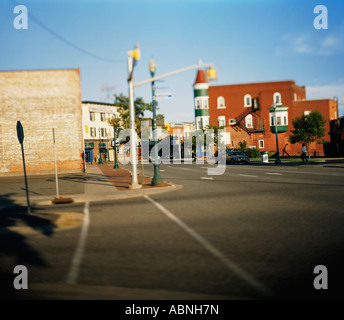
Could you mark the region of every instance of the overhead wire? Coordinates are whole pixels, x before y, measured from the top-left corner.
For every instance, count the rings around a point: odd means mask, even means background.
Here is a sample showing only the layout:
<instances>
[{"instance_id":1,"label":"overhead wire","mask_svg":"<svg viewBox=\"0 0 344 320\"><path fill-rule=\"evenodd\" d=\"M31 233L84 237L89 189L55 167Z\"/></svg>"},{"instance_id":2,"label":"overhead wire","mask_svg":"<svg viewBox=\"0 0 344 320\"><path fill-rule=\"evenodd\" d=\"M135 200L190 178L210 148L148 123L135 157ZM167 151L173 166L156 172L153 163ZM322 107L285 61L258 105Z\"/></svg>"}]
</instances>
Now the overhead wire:
<instances>
[{"instance_id":1,"label":"overhead wire","mask_svg":"<svg viewBox=\"0 0 344 320\"><path fill-rule=\"evenodd\" d=\"M105 61L113 63L122 63L127 61L123 59L113 59L97 55L89 51L84 49L68 40L46 25L33 15L29 12L28 15L30 19L31 20L32 20L43 29L49 33L53 36L72 48L84 54L99 60ZM20 5L15 1L11 0L7 0L12 4L15 5Z\"/></svg>"}]
</instances>

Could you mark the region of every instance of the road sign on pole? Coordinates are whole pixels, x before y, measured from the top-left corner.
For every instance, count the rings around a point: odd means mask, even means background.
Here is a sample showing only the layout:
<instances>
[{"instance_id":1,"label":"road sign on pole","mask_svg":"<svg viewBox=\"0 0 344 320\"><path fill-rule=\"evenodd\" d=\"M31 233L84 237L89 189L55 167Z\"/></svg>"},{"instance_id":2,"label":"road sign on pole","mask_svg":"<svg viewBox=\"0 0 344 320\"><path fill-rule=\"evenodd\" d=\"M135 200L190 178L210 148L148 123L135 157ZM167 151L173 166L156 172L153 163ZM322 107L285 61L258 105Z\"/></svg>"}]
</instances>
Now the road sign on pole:
<instances>
[{"instance_id":1,"label":"road sign on pole","mask_svg":"<svg viewBox=\"0 0 344 320\"><path fill-rule=\"evenodd\" d=\"M27 182L26 169L25 163L24 150L23 144L24 138L24 133L22 125L20 121L17 121L17 135L19 142L21 145L22 154L24 173L25 182L25 186L27 201L27 213L31 215L31 211L29 199L28 186Z\"/></svg>"},{"instance_id":2,"label":"road sign on pole","mask_svg":"<svg viewBox=\"0 0 344 320\"><path fill-rule=\"evenodd\" d=\"M17 121L17 136L20 144L23 144L24 137L24 133L22 125L20 121Z\"/></svg>"},{"instance_id":3,"label":"road sign on pole","mask_svg":"<svg viewBox=\"0 0 344 320\"><path fill-rule=\"evenodd\" d=\"M168 99L172 99L172 94L170 93L155 93L155 99L157 100Z\"/></svg>"}]
</instances>

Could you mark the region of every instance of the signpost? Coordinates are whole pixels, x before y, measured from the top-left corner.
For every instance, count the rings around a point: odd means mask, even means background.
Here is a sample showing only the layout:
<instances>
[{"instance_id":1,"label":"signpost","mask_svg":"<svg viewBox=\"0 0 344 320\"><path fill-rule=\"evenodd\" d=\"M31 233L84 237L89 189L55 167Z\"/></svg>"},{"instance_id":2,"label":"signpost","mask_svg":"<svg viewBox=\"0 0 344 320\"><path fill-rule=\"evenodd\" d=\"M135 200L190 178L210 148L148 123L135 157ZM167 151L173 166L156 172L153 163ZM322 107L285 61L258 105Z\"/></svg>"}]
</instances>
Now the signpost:
<instances>
[{"instance_id":1,"label":"signpost","mask_svg":"<svg viewBox=\"0 0 344 320\"><path fill-rule=\"evenodd\" d=\"M56 152L55 147L55 128L51 129L53 130L53 145L54 155L55 169L55 173L56 189L56 198L58 199L60 197L59 192L58 178L57 169Z\"/></svg>"},{"instance_id":2,"label":"signpost","mask_svg":"<svg viewBox=\"0 0 344 320\"><path fill-rule=\"evenodd\" d=\"M17 127L16 125L18 141L21 145L22 154L24 173L25 182L25 186L27 201L27 213L30 214L31 214L31 210L30 206L28 188L26 172L25 160L23 143L24 139L24 133L22 125L20 121L17 121Z\"/></svg>"},{"instance_id":3,"label":"signpost","mask_svg":"<svg viewBox=\"0 0 344 320\"><path fill-rule=\"evenodd\" d=\"M155 93L155 99L157 100L168 99L172 99L172 94L170 93Z\"/></svg>"}]
</instances>

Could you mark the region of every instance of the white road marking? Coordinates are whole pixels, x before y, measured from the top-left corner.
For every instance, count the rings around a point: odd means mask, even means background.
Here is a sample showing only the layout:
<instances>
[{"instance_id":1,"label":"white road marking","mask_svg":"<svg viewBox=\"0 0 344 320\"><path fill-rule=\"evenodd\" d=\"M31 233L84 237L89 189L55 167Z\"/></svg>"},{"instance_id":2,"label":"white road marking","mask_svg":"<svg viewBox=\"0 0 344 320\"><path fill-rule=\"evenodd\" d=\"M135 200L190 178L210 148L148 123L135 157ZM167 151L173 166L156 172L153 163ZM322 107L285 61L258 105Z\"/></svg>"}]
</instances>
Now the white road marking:
<instances>
[{"instance_id":1,"label":"white road marking","mask_svg":"<svg viewBox=\"0 0 344 320\"><path fill-rule=\"evenodd\" d=\"M281 171L284 173L291 173L289 174L295 173L299 175L302 174L311 175L330 176L336 176L336 177L340 176L344 176L344 173L340 172L332 173L312 172L298 171L292 171L296 169L301 169L302 171L302 168L296 168L294 167L291 169L285 167L282 169L277 169L269 168L268 170L271 171ZM245 166L245 170L267 171L266 170L268 169L266 168L261 168Z\"/></svg>"},{"instance_id":2,"label":"white road marking","mask_svg":"<svg viewBox=\"0 0 344 320\"><path fill-rule=\"evenodd\" d=\"M85 202L84 213L84 219L77 247L75 252L74 255L67 279L66 283L69 284L76 284L79 272L82 259L85 247L88 229L90 221L89 214L90 216L89 209L89 202Z\"/></svg>"},{"instance_id":3,"label":"white road marking","mask_svg":"<svg viewBox=\"0 0 344 320\"><path fill-rule=\"evenodd\" d=\"M283 175L280 173L274 172L276 173L267 173L265 174L272 175Z\"/></svg>"},{"instance_id":4,"label":"white road marking","mask_svg":"<svg viewBox=\"0 0 344 320\"><path fill-rule=\"evenodd\" d=\"M273 292L262 284L261 282L257 280L251 275L230 259L227 257L207 240L196 232L159 203L155 201L151 198L146 195L144 197L162 211L164 214L178 225L192 237L197 241L207 250L214 256L220 260L226 267L237 275L251 286L261 293L263 296L271 298L275 296Z\"/></svg>"},{"instance_id":5,"label":"white road marking","mask_svg":"<svg viewBox=\"0 0 344 320\"><path fill-rule=\"evenodd\" d=\"M239 174L240 176L249 177L253 177L257 178L259 176L251 175Z\"/></svg>"},{"instance_id":6,"label":"white road marking","mask_svg":"<svg viewBox=\"0 0 344 320\"><path fill-rule=\"evenodd\" d=\"M214 180L214 178L212 177L202 177L199 179L210 180Z\"/></svg>"}]
</instances>

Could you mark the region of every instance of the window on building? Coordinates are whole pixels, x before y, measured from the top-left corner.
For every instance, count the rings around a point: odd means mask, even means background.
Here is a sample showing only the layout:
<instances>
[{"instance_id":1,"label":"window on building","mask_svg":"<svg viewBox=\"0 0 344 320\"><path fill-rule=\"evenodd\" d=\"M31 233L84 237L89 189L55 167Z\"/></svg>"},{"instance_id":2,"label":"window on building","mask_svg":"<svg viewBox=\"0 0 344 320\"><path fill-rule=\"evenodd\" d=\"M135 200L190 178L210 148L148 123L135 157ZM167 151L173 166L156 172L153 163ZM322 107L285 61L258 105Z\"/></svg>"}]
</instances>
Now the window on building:
<instances>
[{"instance_id":1,"label":"window on building","mask_svg":"<svg viewBox=\"0 0 344 320\"><path fill-rule=\"evenodd\" d=\"M203 99L202 103L202 107L203 109L207 109L208 107L208 99Z\"/></svg>"},{"instance_id":2,"label":"window on building","mask_svg":"<svg viewBox=\"0 0 344 320\"><path fill-rule=\"evenodd\" d=\"M287 125L288 125L287 116L284 116L283 119L284 119L284 123L282 124Z\"/></svg>"},{"instance_id":3,"label":"window on building","mask_svg":"<svg viewBox=\"0 0 344 320\"><path fill-rule=\"evenodd\" d=\"M225 104L225 100L224 97L221 96L217 98L217 108L220 109L226 108Z\"/></svg>"},{"instance_id":4,"label":"window on building","mask_svg":"<svg viewBox=\"0 0 344 320\"><path fill-rule=\"evenodd\" d=\"M90 129L90 136L92 137L96 137L96 128L92 127Z\"/></svg>"},{"instance_id":5,"label":"window on building","mask_svg":"<svg viewBox=\"0 0 344 320\"><path fill-rule=\"evenodd\" d=\"M251 107L252 105L252 99L251 95L247 94L244 96L244 106L247 107Z\"/></svg>"},{"instance_id":6,"label":"window on building","mask_svg":"<svg viewBox=\"0 0 344 320\"><path fill-rule=\"evenodd\" d=\"M310 111L304 111L304 115L307 116L312 112Z\"/></svg>"},{"instance_id":7,"label":"window on building","mask_svg":"<svg viewBox=\"0 0 344 320\"><path fill-rule=\"evenodd\" d=\"M106 114L104 113L100 113L100 117L101 121L105 121L106 119Z\"/></svg>"},{"instance_id":8,"label":"window on building","mask_svg":"<svg viewBox=\"0 0 344 320\"><path fill-rule=\"evenodd\" d=\"M259 147L260 149L264 149L264 140L259 140Z\"/></svg>"},{"instance_id":9,"label":"window on building","mask_svg":"<svg viewBox=\"0 0 344 320\"><path fill-rule=\"evenodd\" d=\"M200 109L201 107L201 103L199 102L201 102L199 98L197 98L196 97L195 102L196 109Z\"/></svg>"},{"instance_id":10,"label":"window on building","mask_svg":"<svg viewBox=\"0 0 344 320\"><path fill-rule=\"evenodd\" d=\"M95 113L94 112L90 112L90 121L95 121Z\"/></svg>"},{"instance_id":11,"label":"window on building","mask_svg":"<svg viewBox=\"0 0 344 320\"><path fill-rule=\"evenodd\" d=\"M277 125L281 125L282 124L281 121L281 117L279 116L275 117L277 118Z\"/></svg>"},{"instance_id":12,"label":"window on building","mask_svg":"<svg viewBox=\"0 0 344 320\"><path fill-rule=\"evenodd\" d=\"M218 119L218 124L219 128L227 126L226 125L226 121L225 116L219 116Z\"/></svg>"},{"instance_id":13,"label":"window on building","mask_svg":"<svg viewBox=\"0 0 344 320\"><path fill-rule=\"evenodd\" d=\"M101 136L103 137L107 137L107 129L105 128L101 128Z\"/></svg>"},{"instance_id":14,"label":"window on building","mask_svg":"<svg viewBox=\"0 0 344 320\"><path fill-rule=\"evenodd\" d=\"M281 105L282 103L281 94L277 92L275 94L274 92L273 98L273 102L277 105Z\"/></svg>"},{"instance_id":15,"label":"window on building","mask_svg":"<svg viewBox=\"0 0 344 320\"><path fill-rule=\"evenodd\" d=\"M253 128L253 119L251 114L250 114L246 116L245 119L246 127L249 128Z\"/></svg>"}]
</instances>

